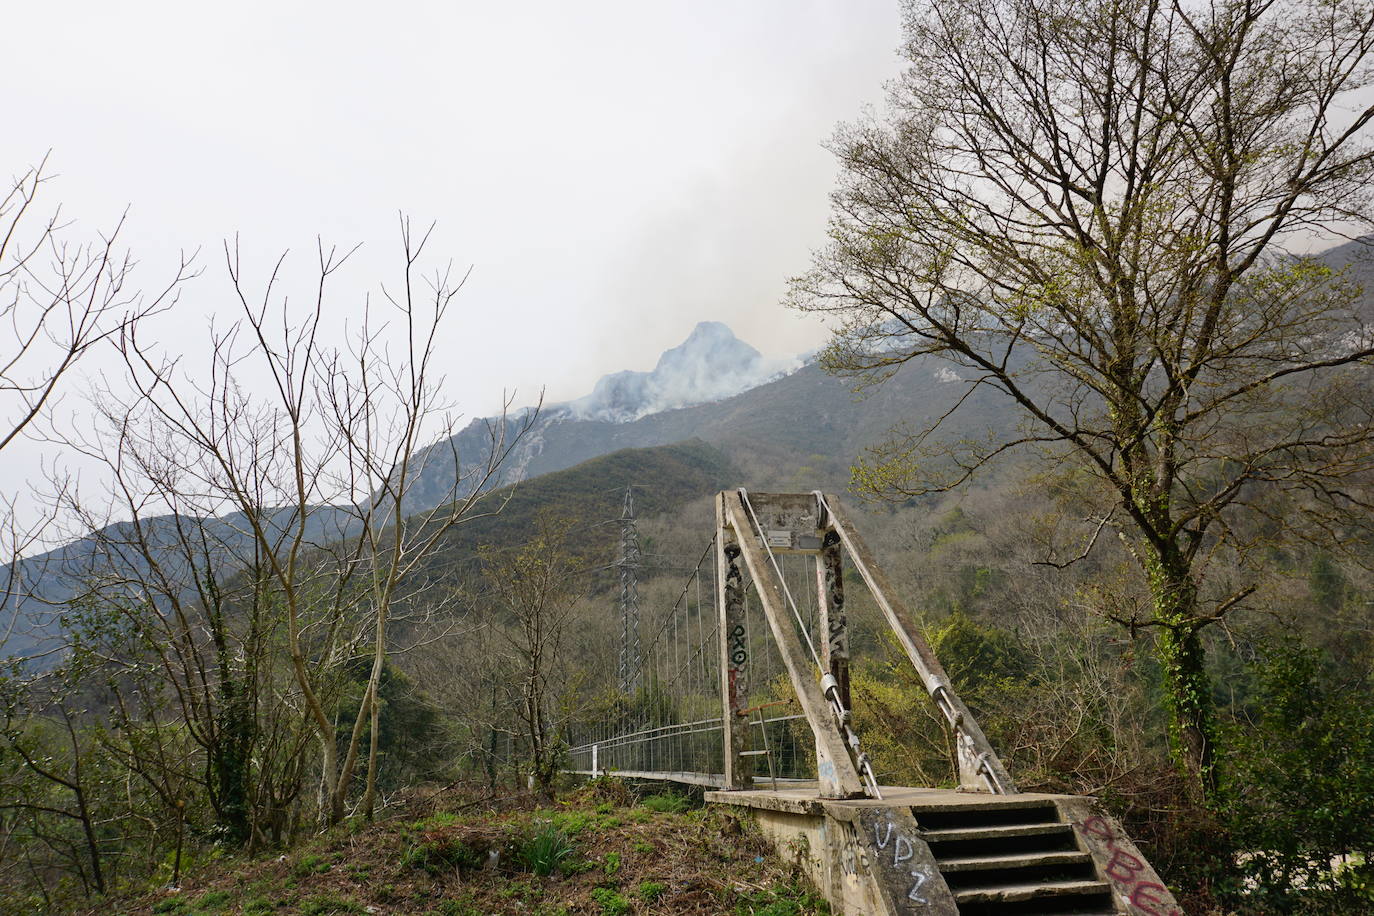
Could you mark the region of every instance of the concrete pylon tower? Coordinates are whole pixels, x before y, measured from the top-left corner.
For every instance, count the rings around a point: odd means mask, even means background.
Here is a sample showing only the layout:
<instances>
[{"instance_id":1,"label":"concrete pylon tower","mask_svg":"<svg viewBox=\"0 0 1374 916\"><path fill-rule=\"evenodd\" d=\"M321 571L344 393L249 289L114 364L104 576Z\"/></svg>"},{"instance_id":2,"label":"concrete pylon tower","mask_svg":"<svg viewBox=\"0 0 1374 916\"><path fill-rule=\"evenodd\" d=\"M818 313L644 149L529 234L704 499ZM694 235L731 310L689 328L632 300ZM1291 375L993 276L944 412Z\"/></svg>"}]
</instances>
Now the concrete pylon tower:
<instances>
[{"instance_id":1,"label":"concrete pylon tower","mask_svg":"<svg viewBox=\"0 0 1374 916\"><path fill-rule=\"evenodd\" d=\"M641 559L633 502L633 490L631 486L626 492L621 519L621 556L618 564L621 578L621 590L620 603L622 619L622 636L618 670L620 688L628 694L640 685L642 678L642 667L637 580Z\"/></svg>"}]
</instances>

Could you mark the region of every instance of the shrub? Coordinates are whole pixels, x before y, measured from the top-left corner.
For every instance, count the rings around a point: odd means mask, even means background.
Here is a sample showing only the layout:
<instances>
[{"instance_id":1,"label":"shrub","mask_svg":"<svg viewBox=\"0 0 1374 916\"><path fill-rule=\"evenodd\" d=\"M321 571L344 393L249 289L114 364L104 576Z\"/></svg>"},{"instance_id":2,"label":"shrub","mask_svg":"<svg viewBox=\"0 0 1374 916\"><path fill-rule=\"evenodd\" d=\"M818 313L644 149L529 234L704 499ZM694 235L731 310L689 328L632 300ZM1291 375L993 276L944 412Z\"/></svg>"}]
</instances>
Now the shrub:
<instances>
[{"instance_id":1,"label":"shrub","mask_svg":"<svg viewBox=\"0 0 1374 916\"><path fill-rule=\"evenodd\" d=\"M1258 689L1249 710L1252 727L1232 730L1220 816L1239 854L1237 866L1216 877L1229 904L1246 913L1309 912L1326 914L1374 912L1374 866L1355 855L1341 868L1332 865L1346 855L1374 849L1374 687L1337 669L1322 652L1289 642L1271 649L1257 666Z\"/></svg>"}]
</instances>

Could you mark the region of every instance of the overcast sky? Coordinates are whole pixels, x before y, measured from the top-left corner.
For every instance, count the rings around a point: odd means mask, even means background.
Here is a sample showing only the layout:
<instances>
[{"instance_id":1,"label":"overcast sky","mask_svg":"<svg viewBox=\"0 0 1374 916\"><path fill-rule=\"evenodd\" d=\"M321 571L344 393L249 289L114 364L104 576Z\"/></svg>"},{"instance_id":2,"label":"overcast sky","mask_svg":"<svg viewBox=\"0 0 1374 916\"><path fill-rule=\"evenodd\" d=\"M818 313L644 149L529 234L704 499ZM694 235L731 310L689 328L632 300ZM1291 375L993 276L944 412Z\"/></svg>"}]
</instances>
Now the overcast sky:
<instances>
[{"instance_id":1,"label":"overcast sky","mask_svg":"<svg viewBox=\"0 0 1374 916\"><path fill-rule=\"evenodd\" d=\"M330 243L366 245L338 286L340 319L377 280L396 276L396 211L440 223L433 251L475 268L448 335L450 392L469 416L492 413L504 387L531 393L546 385L553 400L577 397L608 370L647 368L701 319L719 319L768 355L812 349L823 337L817 325L778 306L786 277L803 269L823 233L835 163L821 146L839 122L882 100L882 83L897 73L897 0L696 0L692 2L354 3L49 3L32 0L8 8L2 82L8 91L0 163L16 174L51 150L50 200L94 230L130 207L126 236L151 286L178 250L202 248L205 276L190 287L179 319L157 326L164 344L204 332L203 314L228 308L220 244L236 232L257 266L288 247L309 259L317 233Z\"/></svg>"}]
</instances>

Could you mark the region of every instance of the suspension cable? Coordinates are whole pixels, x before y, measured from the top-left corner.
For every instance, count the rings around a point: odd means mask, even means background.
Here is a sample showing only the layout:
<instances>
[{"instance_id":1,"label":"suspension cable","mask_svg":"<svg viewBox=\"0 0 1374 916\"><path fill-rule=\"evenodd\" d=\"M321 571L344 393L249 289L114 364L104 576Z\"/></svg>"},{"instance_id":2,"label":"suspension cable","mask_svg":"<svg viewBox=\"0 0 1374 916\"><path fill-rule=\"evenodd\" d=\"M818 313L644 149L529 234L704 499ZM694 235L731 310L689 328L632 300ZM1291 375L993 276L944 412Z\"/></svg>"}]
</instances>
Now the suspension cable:
<instances>
[{"instance_id":1,"label":"suspension cable","mask_svg":"<svg viewBox=\"0 0 1374 916\"><path fill-rule=\"evenodd\" d=\"M800 613L776 558L771 548L745 489L739 488L743 504L760 535L760 540L778 578L790 609L797 622L808 649L818 670L824 673L824 668L812 641L806 625L802 620Z\"/></svg>"},{"instance_id":2,"label":"suspension cable","mask_svg":"<svg viewBox=\"0 0 1374 916\"><path fill-rule=\"evenodd\" d=\"M702 567L711 553L716 543L716 536L713 536L697 562L693 571L688 577L678 597L649 643L648 649L641 654L640 664L634 673L631 682L637 679L644 669L645 660L655 648L667 629L682 602L691 589L693 580L700 576Z\"/></svg>"}]
</instances>

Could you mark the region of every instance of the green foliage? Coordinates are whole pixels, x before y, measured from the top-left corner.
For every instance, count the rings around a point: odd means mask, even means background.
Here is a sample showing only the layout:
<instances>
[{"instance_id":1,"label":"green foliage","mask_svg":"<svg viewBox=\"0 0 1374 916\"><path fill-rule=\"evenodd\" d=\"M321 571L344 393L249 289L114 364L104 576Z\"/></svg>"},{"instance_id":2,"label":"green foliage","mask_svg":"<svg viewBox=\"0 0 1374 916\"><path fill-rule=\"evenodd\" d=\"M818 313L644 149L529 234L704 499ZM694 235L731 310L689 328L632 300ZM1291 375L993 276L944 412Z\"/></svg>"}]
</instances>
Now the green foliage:
<instances>
[{"instance_id":1,"label":"green foliage","mask_svg":"<svg viewBox=\"0 0 1374 916\"><path fill-rule=\"evenodd\" d=\"M735 916L809 916L813 914L830 914L829 905L822 897L801 886L790 886L777 889L765 889L746 893L737 898L734 909Z\"/></svg>"},{"instance_id":2,"label":"green foliage","mask_svg":"<svg viewBox=\"0 0 1374 916\"><path fill-rule=\"evenodd\" d=\"M635 494L638 514L646 517L675 510L687 502L713 493L727 485L739 474L722 453L698 439L669 446L624 450L589 460L574 467L543 474L514 486L495 491L488 497L489 505L502 507L499 513L474 515L444 535L442 548L427 560L436 570L477 555L479 545L499 549L524 543L541 513L583 519L613 518L619 515L625 486L651 481L655 484ZM605 527L583 531L570 547L578 559L601 557L614 547L615 529Z\"/></svg>"},{"instance_id":3,"label":"green foliage","mask_svg":"<svg viewBox=\"0 0 1374 916\"><path fill-rule=\"evenodd\" d=\"M683 796L672 793L666 793L646 796L639 802L643 807L658 813L681 814L687 811L691 806L690 800Z\"/></svg>"},{"instance_id":4,"label":"green foliage","mask_svg":"<svg viewBox=\"0 0 1374 916\"><path fill-rule=\"evenodd\" d=\"M299 878L308 876L308 875L328 872L332 868L332 864L323 857L318 855L311 854L303 857L296 863L292 870L293 875Z\"/></svg>"},{"instance_id":5,"label":"green foliage","mask_svg":"<svg viewBox=\"0 0 1374 916\"><path fill-rule=\"evenodd\" d=\"M617 891L609 888L596 888L591 891L592 899L600 905L603 916L628 916L632 911L632 905L629 900Z\"/></svg>"},{"instance_id":6,"label":"green foliage","mask_svg":"<svg viewBox=\"0 0 1374 916\"><path fill-rule=\"evenodd\" d=\"M194 905L197 910L220 909L232 901L234 895L225 889L205 892L196 900Z\"/></svg>"},{"instance_id":7,"label":"green foliage","mask_svg":"<svg viewBox=\"0 0 1374 916\"><path fill-rule=\"evenodd\" d=\"M462 873L481 867L485 860L485 852L465 842L451 833L433 831L422 835L421 839L406 849L400 861L403 866L422 870L432 874L455 869Z\"/></svg>"},{"instance_id":8,"label":"green foliage","mask_svg":"<svg viewBox=\"0 0 1374 916\"><path fill-rule=\"evenodd\" d=\"M663 895L666 890L666 885L661 882L651 881L645 881L640 884L636 890L636 895L646 902L653 902Z\"/></svg>"},{"instance_id":9,"label":"green foliage","mask_svg":"<svg viewBox=\"0 0 1374 916\"><path fill-rule=\"evenodd\" d=\"M619 872L622 864L621 857L618 852L610 852L606 854L603 866L603 870L607 877L612 877Z\"/></svg>"},{"instance_id":10,"label":"green foliage","mask_svg":"<svg viewBox=\"0 0 1374 916\"><path fill-rule=\"evenodd\" d=\"M271 899L261 894L244 900L242 904L242 910L243 916L266 916L275 912L276 908Z\"/></svg>"},{"instance_id":11,"label":"green foliage","mask_svg":"<svg viewBox=\"0 0 1374 916\"><path fill-rule=\"evenodd\" d=\"M1030 668L1030 658L1024 647L1007 631L978 623L961 611L956 610L947 622L931 635L930 644L937 657L942 659L953 684L966 701L973 701L981 694L999 689L1005 684L1024 680Z\"/></svg>"},{"instance_id":12,"label":"green foliage","mask_svg":"<svg viewBox=\"0 0 1374 916\"><path fill-rule=\"evenodd\" d=\"M595 814L582 810L573 809L553 812L549 817L551 824L568 837L576 837L599 823L600 819Z\"/></svg>"},{"instance_id":13,"label":"green foliage","mask_svg":"<svg viewBox=\"0 0 1374 916\"><path fill-rule=\"evenodd\" d=\"M509 882L500 892L500 896L512 899L521 899L532 898L539 894L539 889L529 881L518 880Z\"/></svg>"},{"instance_id":14,"label":"green foliage","mask_svg":"<svg viewBox=\"0 0 1374 916\"><path fill-rule=\"evenodd\" d=\"M521 843L516 852L516 859L525 867L536 875L541 877L548 876L560 869L563 865L576 851L576 847L570 838L553 823L549 823Z\"/></svg>"},{"instance_id":15,"label":"green foliage","mask_svg":"<svg viewBox=\"0 0 1374 916\"><path fill-rule=\"evenodd\" d=\"M301 903L299 909L301 916L335 916L335 914L360 914L365 912L365 908L359 903L348 898L339 897L331 894L317 894L305 898Z\"/></svg>"},{"instance_id":16,"label":"green foliage","mask_svg":"<svg viewBox=\"0 0 1374 916\"><path fill-rule=\"evenodd\" d=\"M885 665L861 659L851 670L851 688L855 729L863 736L865 750L872 756L880 772L897 784L941 786L952 783L952 772L946 750L944 727L909 665L903 662Z\"/></svg>"},{"instance_id":17,"label":"green foliage","mask_svg":"<svg viewBox=\"0 0 1374 916\"><path fill-rule=\"evenodd\" d=\"M1348 586L1344 574L1327 553L1318 554L1312 561L1308 576L1308 584L1313 601L1320 610L1326 613L1333 613L1339 610L1345 600Z\"/></svg>"},{"instance_id":18,"label":"green foliage","mask_svg":"<svg viewBox=\"0 0 1374 916\"><path fill-rule=\"evenodd\" d=\"M453 898L441 902L436 911L437 916L483 916L482 912L468 900Z\"/></svg>"},{"instance_id":19,"label":"green foliage","mask_svg":"<svg viewBox=\"0 0 1374 916\"><path fill-rule=\"evenodd\" d=\"M451 760L457 755L441 725L440 709L406 675L388 662L383 667L378 690L380 701L378 787L385 791L391 791L421 780L435 772L437 761ZM346 749L370 673L371 660L359 659L347 672L339 704L337 738L341 754ZM366 749L370 740L370 721L365 720L361 747Z\"/></svg>"},{"instance_id":20,"label":"green foliage","mask_svg":"<svg viewBox=\"0 0 1374 916\"><path fill-rule=\"evenodd\" d=\"M1334 669L1322 652L1286 641L1271 649L1255 666L1259 685L1253 701L1251 728L1233 727L1229 740L1228 780L1222 788L1220 810L1236 849L1242 850L1237 867L1221 879L1230 904L1248 913L1304 912L1357 914L1374 911L1374 866L1366 857L1374 847L1374 690L1368 680L1352 679ZM1333 862L1350 853L1361 854L1335 868Z\"/></svg>"}]
</instances>

